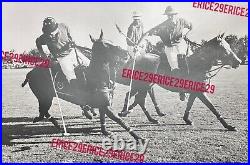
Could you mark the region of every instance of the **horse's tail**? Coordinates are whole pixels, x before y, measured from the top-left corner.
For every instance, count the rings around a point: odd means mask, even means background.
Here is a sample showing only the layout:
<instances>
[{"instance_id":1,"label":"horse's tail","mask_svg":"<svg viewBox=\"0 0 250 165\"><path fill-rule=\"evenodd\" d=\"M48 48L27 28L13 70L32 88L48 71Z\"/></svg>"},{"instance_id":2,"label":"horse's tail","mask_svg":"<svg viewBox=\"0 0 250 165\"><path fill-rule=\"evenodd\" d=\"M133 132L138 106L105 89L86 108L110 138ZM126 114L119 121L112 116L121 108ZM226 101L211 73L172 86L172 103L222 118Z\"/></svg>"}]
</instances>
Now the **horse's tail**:
<instances>
[{"instance_id":1,"label":"horse's tail","mask_svg":"<svg viewBox=\"0 0 250 165\"><path fill-rule=\"evenodd\" d=\"M29 81L30 76L31 72L29 72L26 76L25 80L24 81L21 86L24 87Z\"/></svg>"}]
</instances>

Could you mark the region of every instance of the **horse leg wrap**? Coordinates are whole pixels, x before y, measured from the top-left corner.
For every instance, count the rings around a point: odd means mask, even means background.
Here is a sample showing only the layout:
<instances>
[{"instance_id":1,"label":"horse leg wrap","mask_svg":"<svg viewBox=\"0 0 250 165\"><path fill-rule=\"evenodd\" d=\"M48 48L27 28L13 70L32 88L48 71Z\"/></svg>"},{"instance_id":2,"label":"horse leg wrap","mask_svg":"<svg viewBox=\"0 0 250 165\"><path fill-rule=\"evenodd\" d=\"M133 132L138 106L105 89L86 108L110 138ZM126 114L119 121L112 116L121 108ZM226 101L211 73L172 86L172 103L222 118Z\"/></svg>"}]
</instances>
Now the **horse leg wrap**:
<instances>
[{"instance_id":1,"label":"horse leg wrap","mask_svg":"<svg viewBox=\"0 0 250 165\"><path fill-rule=\"evenodd\" d=\"M87 116L85 117L91 120L92 118L91 113L90 115L89 111L91 108L91 107L87 105L83 107L81 105L83 112L82 114L85 116Z\"/></svg>"},{"instance_id":2,"label":"horse leg wrap","mask_svg":"<svg viewBox=\"0 0 250 165\"><path fill-rule=\"evenodd\" d=\"M106 124L105 123L101 123L101 131L103 135L107 136L112 134L112 133L106 130Z\"/></svg>"}]
</instances>

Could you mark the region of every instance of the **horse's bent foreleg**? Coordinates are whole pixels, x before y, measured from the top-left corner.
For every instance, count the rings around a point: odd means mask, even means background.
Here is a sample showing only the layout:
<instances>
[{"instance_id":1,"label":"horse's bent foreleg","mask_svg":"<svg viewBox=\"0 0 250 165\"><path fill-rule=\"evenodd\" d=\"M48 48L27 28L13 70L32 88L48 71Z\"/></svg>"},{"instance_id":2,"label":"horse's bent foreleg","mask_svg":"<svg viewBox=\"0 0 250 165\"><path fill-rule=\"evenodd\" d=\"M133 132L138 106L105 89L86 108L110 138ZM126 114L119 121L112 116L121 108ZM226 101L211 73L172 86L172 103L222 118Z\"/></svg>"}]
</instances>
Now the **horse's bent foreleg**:
<instances>
[{"instance_id":1,"label":"horse's bent foreleg","mask_svg":"<svg viewBox=\"0 0 250 165\"><path fill-rule=\"evenodd\" d=\"M143 91L139 91L135 98L135 102L137 102L139 104L143 111L146 116L150 122L157 124L158 122L158 120L152 118L148 111L146 110L145 101L147 93L147 90Z\"/></svg>"},{"instance_id":2,"label":"horse's bent foreleg","mask_svg":"<svg viewBox=\"0 0 250 165\"><path fill-rule=\"evenodd\" d=\"M232 125L227 124L223 117L219 114L211 102L205 94L206 93L202 93L198 95L199 99L208 107L217 118L221 123L224 127L225 128L231 131L235 131L235 127L231 126Z\"/></svg>"},{"instance_id":3,"label":"horse's bent foreleg","mask_svg":"<svg viewBox=\"0 0 250 165\"><path fill-rule=\"evenodd\" d=\"M128 108L128 110L132 110L138 103L134 101Z\"/></svg>"},{"instance_id":4,"label":"horse's bent foreleg","mask_svg":"<svg viewBox=\"0 0 250 165\"><path fill-rule=\"evenodd\" d=\"M106 107L102 109L105 110L106 115L111 119L117 123L127 131L129 132L131 136L133 136L136 140L141 139L143 139L137 135L122 119L114 114L112 111L111 107Z\"/></svg>"},{"instance_id":5,"label":"horse's bent foreleg","mask_svg":"<svg viewBox=\"0 0 250 165\"><path fill-rule=\"evenodd\" d=\"M191 121L188 119L191 108L194 102L196 97L197 97L197 95L193 93L191 93L188 100L186 109L184 114L183 119L186 123L188 125L192 125L192 121Z\"/></svg>"},{"instance_id":6,"label":"horse's bent foreleg","mask_svg":"<svg viewBox=\"0 0 250 165\"><path fill-rule=\"evenodd\" d=\"M124 104L122 112L126 111L127 109L128 104L127 106L128 103L128 99L132 99L131 98L132 97L137 93L137 90L133 90L133 88L130 92L130 98L127 98L129 97L129 92L126 93L125 101Z\"/></svg>"},{"instance_id":7,"label":"horse's bent foreleg","mask_svg":"<svg viewBox=\"0 0 250 165\"><path fill-rule=\"evenodd\" d=\"M130 106L129 107L127 112L128 100L129 99L134 96L137 92L137 90L133 89L130 91L130 98L128 98L129 96L129 92L126 93L126 95L124 105L122 110L119 114L118 112L118 116L122 117L126 117L128 113L129 114L130 113L129 110L130 110L135 106L138 104L135 102Z\"/></svg>"},{"instance_id":8,"label":"horse's bent foreleg","mask_svg":"<svg viewBox=\"0 0 250 165\"><path fill-rule=\"evenodd\" d=\"M154 90L153 86L149 91L148 89L148 92L153 103L155 108L158 115L159 116L165 116L165 114L161 112L158 105L156 101Z\"/></svg>"},{"instance_id":9,"label":"horse's bent foreleg","mask_svg":"<svg viewBox=\"0 0 250 165\"><path fill-rule=\"evenodd\" d=\"M105 109L101 108L99 109L100 117L101 131L105 136L107 136L111 134L112 133L106 130L105 113L106 115Z\"/></svg>"}]
</instances>

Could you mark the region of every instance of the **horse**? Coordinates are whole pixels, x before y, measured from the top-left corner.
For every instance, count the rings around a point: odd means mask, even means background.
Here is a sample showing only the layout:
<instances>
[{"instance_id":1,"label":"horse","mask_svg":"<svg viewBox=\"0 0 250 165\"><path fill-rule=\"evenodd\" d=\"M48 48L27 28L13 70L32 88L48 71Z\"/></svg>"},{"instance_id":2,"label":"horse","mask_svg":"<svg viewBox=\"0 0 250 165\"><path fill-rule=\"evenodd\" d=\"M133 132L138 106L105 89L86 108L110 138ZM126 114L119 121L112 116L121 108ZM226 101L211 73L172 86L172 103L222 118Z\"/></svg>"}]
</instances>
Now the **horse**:
<instances>
[{"instance_id":1,"label":"horse","mask_svg":"<svg viewBox=\"0 0 250 165\"><path fill-rule=\"evenodd\" d=\"M130 127L125 124L121 118L117 116L112 112L111 103L111 94L113 89L110 86L110 74L109 65L116 65L116 60L119 59L125 62L129 55L127 51L118 46L114 45L108 41L103 39L103 32L101 32L99 39L94 39L91 35L90 38L93 43L92 49L91 60L89 67L85 71L85 75L87 78L87 86L80 89L78 89L82 91L82 99L85 103L93 108L99 108L101 127L101 132L105 135L110 135L112 132L107 131L105 125L105 115L106 115L113 120L119 124L127 131L137 140L142 138L137 135ZM56 95L54 90L52 81L54 82L57 90L58 97L62 99L70 102L77 105L75 98L71 95L69 84L57 84L57 79L63 79L66 81L64 76L59 74L62 74L59 64L51 68L53 80L51 80L50 73L48 68L35 68L28 73L25 80L22 84L24 87L28 82L32 91L37 98L39 103L39 117L34 118L33 122L41 121L45 117L54 124L56 128L60 129L58 123L55 118L51 116L48 112L51 106L53 99ZM151 70L156 70L160 62L159 55L149 54L147 56L143 56L139 61L148 63L147 67ZM59 90L64 88L63 92Z\"/></svg>"},{"instance_id":2,"label":"horse","mask_svg":"<svg viewBox=\"0 0 250 165\"><path fill-rule=\"evenodd\" d=\"M206 75L209 74L213 71L212 68L213 65L216 60L222 60L222 65L219 69L226 65L230 65L233 68L238 68L241 61L232 50L229 44L225 41L224 37L224 33L217 36L212 39L199 48L199 49L187 58L187 62L189 71L189 75L182 77L182 78L194 81L203 82L205 83L207 79L211 79L214 75L210 77ZM212 112L217 118L224 127L225 128L231 131L237 130L233 126L229 125L219 113L214 106L207 96L205 92L196 92L179 88L175 88L169 87L161 84L157 84L162 88L173 92L183 92L191 94L188 99L187 106L184 114L183 119L188 126L194 124L189 119L189 114L192 106L196 98L199 98ZM126 104L128 99L128 95L126 95L124 107L119 116L125 116L130 113L130 110L134 108L138 103L143 109L145 112L145 100L147 92L152 91L153 87L151 90L140 90L139 92L135 92L132 88L130 97L135 96L135 101L131 104L127 111ZM165 63L161 63L157 70L157 74L170 75L174 77L179 77L184 76L177 72L172 72L164 67L160 67ZM150 95L154 104L157 105L155 98L154 93L151 93ZM121 70L127 65L125 64L117 68L118 72L122 72ZM146 114L147 118L152 118L147 114ZM123 79L119 76L120 80Z\"/></svg>"}]
</instances>

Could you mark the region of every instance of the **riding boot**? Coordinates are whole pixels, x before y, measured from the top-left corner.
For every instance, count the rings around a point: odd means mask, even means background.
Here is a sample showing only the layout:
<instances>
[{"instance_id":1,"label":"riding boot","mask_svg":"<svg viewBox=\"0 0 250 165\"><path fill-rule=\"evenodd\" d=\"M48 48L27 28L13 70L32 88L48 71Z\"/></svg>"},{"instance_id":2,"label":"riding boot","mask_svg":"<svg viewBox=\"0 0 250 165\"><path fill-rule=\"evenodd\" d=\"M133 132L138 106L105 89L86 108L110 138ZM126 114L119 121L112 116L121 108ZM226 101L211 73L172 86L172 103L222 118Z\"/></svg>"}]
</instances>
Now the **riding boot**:
<instances>
[{"instance_id":1,"label":"riding boot","mask_svg":"<svg viewBox=\"0 0 250 165\"><path fill-rule=\"evenodd\" d=\"M70 86L72 90L76 103L76 104L80 105L83 111L83 113L88 119L92 119L92 117L90 113L88 112L89 110L88 106L86 106L86 100L81 98L84 97L81 94L81 85L80 87L79 83L77 79L73 79L71 80L70 81Z\"/></svg>"},{"instance_id":2,"label":"riding boot","mask_svg":"<svg viewBox=\"0 0 250 165\"><path fill-rule=\"evenodd\" d=\"M189 70L187 62L186 55L184 54L179 54L177 55L178 59L178 65L181 77L184 78L188 76L189 72ZM179 94L180 99L181 101L185 101L186 96L185 93L186 92L181 91Z\"/></svg>"}]
</instances>

